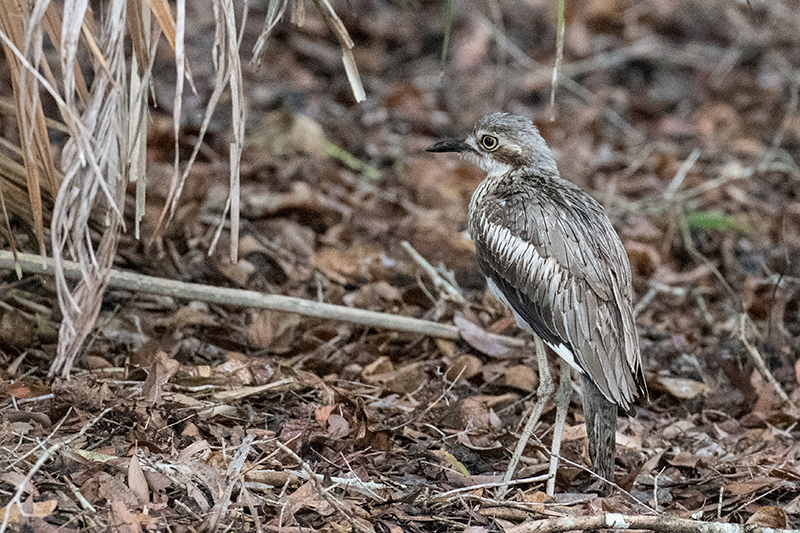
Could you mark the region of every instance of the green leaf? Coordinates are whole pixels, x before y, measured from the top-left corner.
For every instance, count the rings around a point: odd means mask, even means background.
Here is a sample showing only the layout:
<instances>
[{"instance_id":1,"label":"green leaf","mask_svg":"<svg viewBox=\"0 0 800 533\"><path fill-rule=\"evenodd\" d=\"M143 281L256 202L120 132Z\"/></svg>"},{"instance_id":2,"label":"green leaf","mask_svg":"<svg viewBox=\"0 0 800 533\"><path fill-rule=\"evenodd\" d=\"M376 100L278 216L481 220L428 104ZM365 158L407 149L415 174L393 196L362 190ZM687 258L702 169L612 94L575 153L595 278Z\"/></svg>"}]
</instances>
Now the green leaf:
<instances>
[{"instance_id":1,"label":"green leaf","mask_svg":"<svg viewBox=\"0 0 800 533\"><path fill-rule=\"evenodd\" d=\"M689 211L684 214L685 220L689 228L693 229L714 230L727 232L734 231L743 235L749 235L750 231L746 224L735 217L726 214L721 210L709 210L705 211Z\"/></svg>"}]
</instances>

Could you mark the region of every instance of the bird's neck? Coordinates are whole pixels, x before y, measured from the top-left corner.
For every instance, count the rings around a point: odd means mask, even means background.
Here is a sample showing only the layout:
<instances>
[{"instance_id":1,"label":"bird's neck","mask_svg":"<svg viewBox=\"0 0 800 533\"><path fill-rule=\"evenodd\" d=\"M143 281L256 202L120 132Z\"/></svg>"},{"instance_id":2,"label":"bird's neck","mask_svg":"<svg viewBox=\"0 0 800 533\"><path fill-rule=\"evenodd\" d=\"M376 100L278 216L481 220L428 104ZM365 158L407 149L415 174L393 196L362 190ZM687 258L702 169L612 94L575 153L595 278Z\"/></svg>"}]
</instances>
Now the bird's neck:
<instances>
[{"instance_id":1,"label":"bird's neck","mask_svg":"<svg viewBox=\"0 0 800 533\"><path fill-rule=\"evenodd\" d=\"M505 163L492 158L480 158L477 162L479 167L487 173L487 178L498 178L508 174L517 170L518 169L507 163Z\"/></svg>"}]
</instances>

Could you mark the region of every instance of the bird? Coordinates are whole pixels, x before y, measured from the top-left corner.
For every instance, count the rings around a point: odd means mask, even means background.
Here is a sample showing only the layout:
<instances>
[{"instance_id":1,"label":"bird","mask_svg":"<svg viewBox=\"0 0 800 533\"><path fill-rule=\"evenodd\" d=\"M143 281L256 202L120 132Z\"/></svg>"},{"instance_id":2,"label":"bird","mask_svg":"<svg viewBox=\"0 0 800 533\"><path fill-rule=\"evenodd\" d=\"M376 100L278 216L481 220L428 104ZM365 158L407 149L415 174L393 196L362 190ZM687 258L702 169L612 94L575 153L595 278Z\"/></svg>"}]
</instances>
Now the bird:
<instances>
[{"instance_id":1,"label":"bird","mask_svg":"<svg viewBox=\"0 0 800 533\"><path fill-rule=\"evenodd\" d=\"M553 447L547 491L553 495L561 434L571 393L570 376L572 368L580 374L582 398L592 469L601 480L599 490L603 493L609 492L615 469L615 438L618 409L633 416L633 402L647 393L633 309L634 296L630 264L623 245L603 207L581 188L560 176L554 156L531 119L504 113L493 113L480 119L465 139L440 141L427 148L429 152L457 152L487 173L472 195L468 210L468 228L475 245L478 263L492 295L512 312L519 327L533 335L540 374L537 402L510 464L498 495L502 498L530 435L554 386L550 377L543 342L562 359Z\"/></svg>"}]
</instances>

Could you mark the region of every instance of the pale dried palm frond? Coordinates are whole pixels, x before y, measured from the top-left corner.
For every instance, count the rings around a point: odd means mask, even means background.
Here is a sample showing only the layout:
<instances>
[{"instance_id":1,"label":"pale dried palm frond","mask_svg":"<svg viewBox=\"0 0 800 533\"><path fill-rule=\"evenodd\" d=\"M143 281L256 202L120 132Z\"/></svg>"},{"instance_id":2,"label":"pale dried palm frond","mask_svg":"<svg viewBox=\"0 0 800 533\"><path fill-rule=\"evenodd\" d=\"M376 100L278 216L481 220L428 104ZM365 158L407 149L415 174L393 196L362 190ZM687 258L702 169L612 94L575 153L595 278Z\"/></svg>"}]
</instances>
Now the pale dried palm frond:
<instances>
[{"instance_id":1,"label":"pale dried palm frond","mask_svg":"<svg viewBox=\"0 0 800 533\"><path fill-rule=\"evenodd\" d=\"M34 225L38 234L44 217L41 211L41 190L45 192L53 204L50 240L55 264L60 265L66 257L79 261L83 279L73 288L57 268L56 287L63 319L59 335L58 352L49 372L68 376L74 360L96 320L115 254L118 236L124 224L122 216L126 186L129 176L143 175L144 136L147 116L146 96L152 69L153 50L136 46L133 55L137 82L129 84L125 45L128 0L115 0L105 3L102 26L95 28L94 16L85 0L66 0L63 21L53 4L42 0L28 8L20 3L6 2L15 9L0 10L0 34L6 55L14 67L16 113L21 138L19 149L6 141L2 146L7 152L22 159L26 178L25 188L31 197L39 196L39 208L32 199ZM6 200L16 209L20 195L20 168L11 157L0 157L4 189L2 203L7 227ZM68 139L61 153L60 172L56 171L47 133L47 124L66 131ZM64 125L45 119L38 96L41 86L56 102ZM63 77L57 82L52 66L43 59L43 38L45 31L58 53L58 68ZM138 38L146 44L150 33L146 12L138 11ZM79 65L81 45L90 53L91 65ZM87 87L81 71L82 66L93 71L91 87ZM42 185L37 174L43 174L48 178ZM135 10L147 5L130 2ZM127 163L135 159L141 166Z\"/></svg>"},{"instance_id":2,"label":"pale dried palm frond","mask_svg":"<svg viewBox=\"0 0 800 533\"><path fill-rule=\"evenodd\" d=\"M58 189L60 180L56 170L47 132L44 114L39 96L38 85L39 81L33 71L41 59L41 31L35 33L26 27L26 17L41 19L48 4L44 2L38 2L30 12L20 2L8 1L0 11L0 37L11 72L16 116L21 139L20 144L34 229L41 253L45 254L45 242L41 191L43 187L54 197Z\"/></svg>"},{"instance_id":3,"label":"pale dried palm frond","mask_svg":"<svg viewBox=\"0 0 800 533\"><path fill-rule=\"evenodd\" d=\"M184 169L180 172L177 141L178 137L180 96L182 93L181 66L178 60L178 85L173 118L176 142L176 156L170 189L155 232L150 243L158 236L161 230L172 220L188 176L200 150L214 111L225 89L231 88L233 141L230 146L230 195L217 232L217 237L221 232L229 208L231 212L231 259L236 262L238 251L239 202L239 172L241 156L244 140L244 126L245 120L243 100L244 95L240 57L239 51L247 14L245 9L238 34L236 28L236 18L231 0L213 0L212 4L215 18L215 35L212 50L212 63L215 69L215 87L207 104L204 118L191 155ZM182 40L185 13L178 2L176 54Z\"/></svg>"},{"instance_id":4,"label":"pale dried palm frond","mask_svg":"<svg viewBox=\"0 0 800 533\"><path fill-rule=\"evenodd\" d=\"M19 146L0 141L0 207L4 231L11 232L9 208L19 217L26 193L31 207L22 220L30 221L43 254L46 248L45 221L51 219L50 245L57 266L67 258L80 262L82 280L72 287L61 274L55 278L59 303L63 316L57 356L49 372L68 375L74 360L96 320L124 222L122 216L127 182L136 181L136 237L144 210L146 186L146 135L152 71L159 34L163 33L176 57L176 88L173 110L175 146L174 170L169 194L154 239L171 219L222 93L230 87L233 123L230 150L230 197L216 235L220 234L230 209L231 229L231 259L236 260L238 246L240 161L244 142L245 107L240 50L247 13L247 2L237 21L233 0L212 0L216 25L212 55L216 81L191 158L183 165L178 144L185 81L194 90L185 52L186 0L176 0L174 19L168 0L111 0L101 3L102 14L93 13L88 0L65 0L61 11L49 0L6 0L0 10L0 39L15 82L13 108L20 134ZM358 101L365 97L352 55L353 42L328 0L313 0L342 45L344 66ZM49 142L48 128L56 126L67 134L68 140L56 161ZM57 106L61 122L55 123L44 115L39 93L46 90ZM284 13L286 3L271 1L267 27L274 26ZM302 24L304 13L303 0L293 0L292 22ZM57 53L55 64L49 64L43 50L46 36ZM127 34L131 40L130 61L126 59L124 43ZM43 210L53 204L51 218ZM91 72L89 85L82 73Z\"/></svg>"},{"instance_id":5,"label":"pale dried palm frond","mask_svg":"<svg viewBox=\"0 0 800 533\"><path fill-rule=\"evenodd\" d=\"M353 53L354 43L343 23L335 11L329 0L313 0L315 6L324 19L329 29L333 32L340 44L342 53L342 59L346 74L356 101L361 102L365 100L366 96ZM284 16L289 0L269 0L267 17L262 32L254 46L252 62L256 63L260 62L266 48L268 38L273 29ZM305 18L304 0L292 0L291 22L299 26L303 25Z\"/></svg>"},{"instance_id":6,"label":"pale dried palm frond","mask_svg":"<svg viewBox=\"0 0 800 533\"><path fill-rule=\"evenodd\" d=\"M74 70L79 39L88 11L88 3L82 0L69 0L65 3L62 33L61 68L64 75L64 95L69 117L70 138L63 150L61 163L64 179L54 206L51 236L54 259L59 266L65 252L80 263L84 276L74 289L70 288L60 268L56 268L56 283L60 307L63 313L57 357L51 365L50 374L61 373L68 376L73 362L96 320L115 254L120 229L123 225L122 212L128 173L127 157L130 152L130 140L127 70L124 49L127 0L113 0L107 3L97 51L92 57L95 72L85 109L79 109L75 97ZM105 214L105 224L98 244L94 245L89 224L91 213L101 209Z\"/></svg>"},{"instance_id":7,"label":"pale dried palm frond","mask_svg":"<svg viewBox=\"0 0 800 533\"><path fill-rule=\"evenodd\" d=\"M192 84L189 67L184 60L185 0L177 2L177 24L167 0L113 0L102 4L102 17L94 16L87 0L65 0L62 16L48 0L39 0L32 4L10 0L0 12L0 37L15 80L13 112L17 118L21 137L19 147L4 140L0 143L0 202L6 231L11 234L7 206L33 226L43 254L45 250L44 219L52 218L50 240L55 263L60 266L65 257L79 261L83 278L72 288L63 276L57 273L56 286L63 317L57 355L49 372L68 376L73 362L95 322L123 226L122 212L127 181L137 181L136 236L144 209L148 100L158 32L162 31L175 53L178 79L174 109L176 155L171 206L175 206L194 157L180 179L177 144L185 78ZM230 84L233 93L234 133L231 147L232 191L238 202L239 163L244 132L243 94L239 47L242 34L237 34L232 0L215 0L214 7L217 14L217 39L215 43L215 63L218 67L218 88L208 110L205 128L222 91ZM60 173L50 152L47 125L39 97L39 89L45 89L56 102L68 139L60 155ZM57 65L48 64L42 53L45 34L57 51ZM46 217L42 207L42 190L52 205L52 217ZM126 60L124 44L126 35L131 36L132 50L129 64ZM21 194L29 193L30 215L22 210ZM92 71L91 86L87 87L81 69ZM91 64L78 64L88 56ZM238 208L232 214L238 223ZM153 18L159 24L155 32Z\"/></svg>"}]
</instances>

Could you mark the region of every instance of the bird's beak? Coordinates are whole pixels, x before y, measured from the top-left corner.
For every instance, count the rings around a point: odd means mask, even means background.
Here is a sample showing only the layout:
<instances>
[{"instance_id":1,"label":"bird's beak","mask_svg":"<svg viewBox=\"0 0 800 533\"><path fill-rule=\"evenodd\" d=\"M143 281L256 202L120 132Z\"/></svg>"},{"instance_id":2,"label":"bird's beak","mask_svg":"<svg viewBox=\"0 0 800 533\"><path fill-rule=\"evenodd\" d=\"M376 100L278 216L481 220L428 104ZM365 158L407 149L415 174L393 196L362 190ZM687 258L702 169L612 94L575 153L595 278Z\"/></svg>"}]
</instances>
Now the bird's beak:
<instances>
[{"instance_id":1,"label":"bird's beak","mask_svg":"<svg viewBox=\"0 0 800 533\"><path fill-rule=\"evenodd\" d=\"M474 152L474 149L465 142L465 140L444 140L436 143L429 147L426 151L431 152Z\"/></svg>"}]
</instances>

